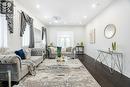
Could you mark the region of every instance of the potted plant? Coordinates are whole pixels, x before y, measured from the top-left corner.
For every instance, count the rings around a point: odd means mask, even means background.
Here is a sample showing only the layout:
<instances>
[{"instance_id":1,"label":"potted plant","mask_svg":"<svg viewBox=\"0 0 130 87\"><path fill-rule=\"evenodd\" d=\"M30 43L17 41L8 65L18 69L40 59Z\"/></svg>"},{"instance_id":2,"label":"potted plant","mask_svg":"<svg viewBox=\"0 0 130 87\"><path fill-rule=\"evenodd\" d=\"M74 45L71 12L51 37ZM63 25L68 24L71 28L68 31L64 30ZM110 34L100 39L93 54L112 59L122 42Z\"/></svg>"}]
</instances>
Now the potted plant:
<instances>
[{"instance_id":1,"label":"potted plant","mask_svg":"<svg viewBox=\"0 0 130 87\"><path fill-rule=\"evenodd\" d=\"M84 45L82 41L81 44L82 47Z\"/></svg>"},{"instance_id":2,"label":"potted plant","mask_svg":"<svg viewBox=\"0 0 130 87\"><path fill-rule=\"evenodd\" d=\"M117 44L115 43L117 42L112 42L112 50L115 51L116 51Z\"/></svg>"}]
</instances>

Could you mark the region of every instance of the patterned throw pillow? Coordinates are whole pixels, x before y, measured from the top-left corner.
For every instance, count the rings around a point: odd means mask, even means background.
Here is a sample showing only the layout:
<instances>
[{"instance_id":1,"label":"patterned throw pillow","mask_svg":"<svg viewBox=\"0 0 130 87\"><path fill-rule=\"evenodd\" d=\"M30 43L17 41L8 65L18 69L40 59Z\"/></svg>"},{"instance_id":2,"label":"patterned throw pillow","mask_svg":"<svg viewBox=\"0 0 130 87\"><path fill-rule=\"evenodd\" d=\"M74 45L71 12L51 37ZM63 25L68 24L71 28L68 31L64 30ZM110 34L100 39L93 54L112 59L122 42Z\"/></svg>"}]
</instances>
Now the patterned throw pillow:
<instances>
[{"instance_id":1,"label":"patterned throw pillow","mask_svg":"<svg viewBox=\"0 0 130 87\"><path fill-rule=\"evenodd\" d=\"M24 51L26 59L30 59L31 57L31 48L24 48Z\"/></svg>"}]
</instances>

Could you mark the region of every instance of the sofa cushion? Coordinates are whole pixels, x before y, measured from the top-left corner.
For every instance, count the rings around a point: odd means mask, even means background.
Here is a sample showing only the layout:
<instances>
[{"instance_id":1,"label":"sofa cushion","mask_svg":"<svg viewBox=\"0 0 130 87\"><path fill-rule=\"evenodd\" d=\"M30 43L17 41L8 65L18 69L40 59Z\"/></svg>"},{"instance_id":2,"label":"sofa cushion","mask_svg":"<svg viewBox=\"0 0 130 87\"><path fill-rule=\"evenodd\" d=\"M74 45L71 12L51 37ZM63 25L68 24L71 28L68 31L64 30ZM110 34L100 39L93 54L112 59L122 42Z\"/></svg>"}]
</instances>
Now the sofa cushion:
<instances>
[{"instance_id":1,"label":"sofa cushion","mask_svg":"<svg viewBox=\"0 0 130 87\"><path fill-rule=\"evenodd\" d=\"M20 77L21 78L22 78L29 72L28 67L26 64L22 64L21 72Z\"/></svg>"},{"instance_id":2,"label":"sofa cushion","mask_svg":"<svg viewBox=\"0 0 130 87\"><path fill-rule=\"evenodd\" d=\"M42 56L43 54L44 49L40 48L32 48L31 51L31 56Z\"/></svg>"},{"instance_id":3,"label":"sofa cushion","mask_svg":"<svg viewBox=\"0 0 130 87\"><path fill-rule=\"evenodd\" d=\"M7 49L3 54L4 55L11 55L15 54L14 50Z\"/></svg>"},{"instance_id":4,"label":"sofa cushion","mask_svg":"<svg viewBox=\"0 0 130 87\"><path fill-rule=\"evenodd\" d=\"M9 49L7 48L0 48L0 55L3 55L6 51L7 50Z\"/></svg>"},{"instance_id":5,"label":"sofa cushion","mask_svg":"<svg viewBox=\"0 0 130 87\"><path fill-rule=\"evenodd\" d=\"M36 64L36 66L40 64L43 60L43 57L41 56L31 56L31 60Z\"/></svg>"},{"instance_id":6,"label":"sofa cushion","mask_svg":"<svg viewBox=\"0 0 130 87\"><path fill-rule=\"evenodd\" d=\"M22 48L21 50L15 51L16 55L20 56L22 60L23 59L26 59L25 54Z\"/></svg>"}]
</instances>

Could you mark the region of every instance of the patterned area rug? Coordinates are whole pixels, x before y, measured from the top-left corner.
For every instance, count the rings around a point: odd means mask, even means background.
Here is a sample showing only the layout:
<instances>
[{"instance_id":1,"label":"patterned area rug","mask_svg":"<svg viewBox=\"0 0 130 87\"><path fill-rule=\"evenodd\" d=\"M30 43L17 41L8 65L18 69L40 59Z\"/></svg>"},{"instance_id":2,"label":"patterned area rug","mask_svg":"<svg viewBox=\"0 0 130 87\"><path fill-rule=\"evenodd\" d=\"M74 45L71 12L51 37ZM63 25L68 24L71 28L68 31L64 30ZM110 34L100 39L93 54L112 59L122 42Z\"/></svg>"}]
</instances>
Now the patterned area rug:
<instances>
[{"instance_id":1,"label":"patterned area rug","mask_svg":"<svg viewBox=\"0 0 130 87\"><path fill-rule=\"evenodd\" d=\"M19 84L12 87L101 87L88 71L78 59L72 59L66 60L66 61L61 63L57 63L56 59L47 59L41 64L40 64L36 71L36 76L33 76L29 75L25 77L25 78L21 80Z\"/></svg>"}]
</instances>

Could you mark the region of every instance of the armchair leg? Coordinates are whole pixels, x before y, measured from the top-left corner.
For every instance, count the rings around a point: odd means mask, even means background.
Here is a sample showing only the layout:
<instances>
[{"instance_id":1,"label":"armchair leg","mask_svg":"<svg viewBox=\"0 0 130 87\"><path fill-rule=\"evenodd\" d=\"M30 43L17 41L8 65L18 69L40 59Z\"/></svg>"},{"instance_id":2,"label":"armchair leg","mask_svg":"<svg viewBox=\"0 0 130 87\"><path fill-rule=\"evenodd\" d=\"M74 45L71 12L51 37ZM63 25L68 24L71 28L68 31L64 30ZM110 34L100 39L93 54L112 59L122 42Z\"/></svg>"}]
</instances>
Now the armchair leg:
<instances>
[{"instance_id":1,"label":"armchair leg","mask_svg":"<svg viewBox=\"0 0 130 87\"><path fill-rule=\"evenodd\" d=\"M8 71L8 87L11 87L11 71Z\"/></svg>"}]
</instances>

